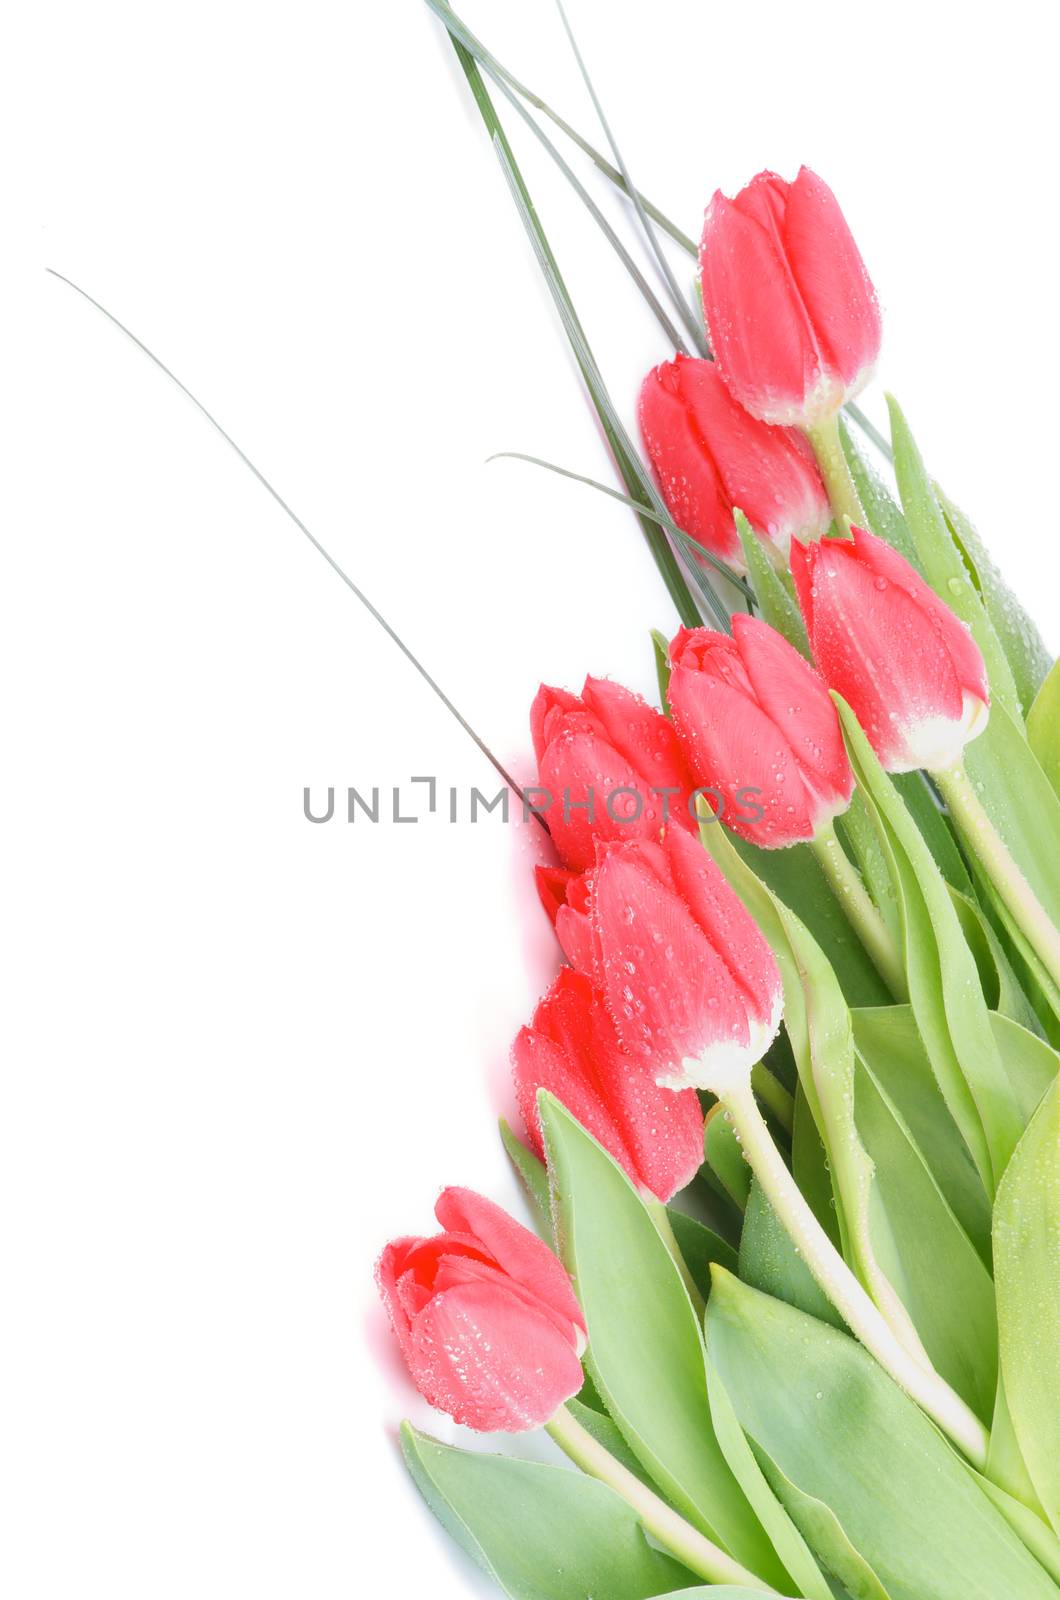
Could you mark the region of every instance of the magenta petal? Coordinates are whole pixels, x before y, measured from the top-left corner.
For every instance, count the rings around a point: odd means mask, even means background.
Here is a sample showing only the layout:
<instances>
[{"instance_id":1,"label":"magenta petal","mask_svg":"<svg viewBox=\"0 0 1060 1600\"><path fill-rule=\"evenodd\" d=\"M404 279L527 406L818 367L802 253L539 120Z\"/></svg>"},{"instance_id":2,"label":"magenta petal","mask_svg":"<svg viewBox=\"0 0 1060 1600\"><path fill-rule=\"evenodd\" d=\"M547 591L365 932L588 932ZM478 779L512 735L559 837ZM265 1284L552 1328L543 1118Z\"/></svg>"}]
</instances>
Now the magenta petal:
<instances>
[{"instance_id":1,"label":"magenta petal","mask_svg":"<svg viewBox=\"0 0 1060 1600\"><path fill-rule=\"evenodd\" d=\"M487 1249L500 1266L524 1287L532 1292L558 1315L584 1330L584 1320L567 1273L554 1253L536 1236L509 1216L500 1206L466 1188L450 1187L443 1191L435 1207L437 1219L445 1230L470 1233Z\"/></svg>"},{"instance_id":2,"label":"magenta petal","mask_svg":"<svg viewBox=\"0 0 1060 1600\"><path fill-rule=\"evenodd\" d=\"M848 225L830 187L804 166L788 190L784 235L788 259L827 367L838 374L847 390L873 367L880 349L882 326L876 294Z\"/></svg>"}]
</instances>

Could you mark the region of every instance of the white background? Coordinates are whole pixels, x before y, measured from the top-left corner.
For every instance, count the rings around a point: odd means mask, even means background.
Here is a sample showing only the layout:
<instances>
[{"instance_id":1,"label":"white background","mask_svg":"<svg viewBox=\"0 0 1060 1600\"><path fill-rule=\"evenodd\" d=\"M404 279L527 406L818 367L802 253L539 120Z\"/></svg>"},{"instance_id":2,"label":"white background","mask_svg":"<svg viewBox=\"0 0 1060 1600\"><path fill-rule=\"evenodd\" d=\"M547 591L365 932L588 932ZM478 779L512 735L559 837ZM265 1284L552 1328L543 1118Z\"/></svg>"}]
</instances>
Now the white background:
<instances>
[{"instance_id":1,"label":"white background","mask_svg":"<svg viewBox=\"0 0 1060 1600\"><path fill-rule=\"evenodd\" d=\"M606 478L610 471L494 159L439 26L415 0L369 5L187 2L178 8L108 3L46 9L9 62L18 98L7 147L27 225L5 253L5 567L0 597L5 697L5 1091L0 1138L4 1510L0 1587L13 1598L461 1596L491 1592L444 1539L405 1481L393 1438L401 1415L438 1428L401 1374L370 1285L372 1260L388 1234L428 1230L438 1187L460 1181L519 1206L493 1127L508 1103L506 1047L553 971L556 953L527 887L537 841L498 822L310 826L301 816L304 784L390 788L417 772L493 794L494 774L382 633L189 404L101 317L42 269L53 265L107 303L199 394L436 673L481 734L527 778L526 708L539 679L577 686L587 669L651 689L647 628L675 621L633 521L593 492L486 455L521 448ZM975 519L1056 646L1055 51L1036 5L706 5L700 0L570 0L573 19L638 182L693 234L711 190L808 161L838 192L880 291L887 321L882 379L899 393L936 473ZM641 374L669 351L559 177L520 136L528 177L605 370L627 416ZM587 131L593 122L549 0L468 0L466 17L501 57Z\"/></svg>"}]
</instances>

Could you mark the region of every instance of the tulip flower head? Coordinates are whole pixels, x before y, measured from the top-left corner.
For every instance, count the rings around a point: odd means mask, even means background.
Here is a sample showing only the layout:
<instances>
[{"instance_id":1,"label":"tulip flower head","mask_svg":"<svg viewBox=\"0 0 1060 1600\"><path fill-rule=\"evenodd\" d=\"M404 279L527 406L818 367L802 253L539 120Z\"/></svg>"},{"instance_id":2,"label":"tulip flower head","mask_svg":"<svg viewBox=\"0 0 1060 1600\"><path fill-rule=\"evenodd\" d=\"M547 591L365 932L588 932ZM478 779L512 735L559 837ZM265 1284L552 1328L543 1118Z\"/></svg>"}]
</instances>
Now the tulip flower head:
<instances>
[{"instance_id":1,"label":"tulip flower head","mask_svg":"<svg viewBox=\"0 0 1060 1600\"><path fill-rule=\"evenodd\" d=\"M772 427L751 416L730 393L715 362L680 355L650 371L640 390L638 414L645 446L667 508L679 527L735 570L747 571L733 516L734 507L739 507L785 571L792 535L806 540L824 535L833 519L829 500L812 452L803 436L794 429Z\"/></svg>"},{"instance_id":2,"label":"tulip flower head","mask_svg":"<svg viewBox=\"0 0 1060 1600\"><path fill-rule=\"evenodd\" d=\"M567 867L582 871L594 861L595 841L655 837L670 819L691 830L694 826L687 805L691 784L673 727L665 717L637 695L610 680L589 678L580 697L563 690L542 685L531 707L531 729L539 770L540 790L547 799L546 820L557 850Z\"/></svg>"},{"instance_id":3,"label":"tulip flower head","mask_svg":"<svg viewBox=\"0 0 1060 1600\"><path fill-rule=\"evenodd\" d=\"M444 1232L428 1238L403 1238L386 1245L375 1270L379 1289L413 1381L428 1402L475 1430L518 1432L542 1426L583 1384L580 1358L586 1343L586 1326L566 1271L546 1245L492 1202L465 1188L445 1189L434 1208Z\"/></svg>"},{"instance_id":4,"label":"tulip flower head","mask_svg":"<svg viewBox=\"0 0 1060 1600\"><path fill-rule=\"evenodd\" d=\"M746 1076L776 1035L782 1010L782 985L774 956L757 926L698 839L680 829L668 829L661 844L646 840L602 847L589 883L589 913L599 980L622 1042L634 1059L652 1071L658 1083L670 1089L700 1088L719 1094Z\"/></svg>"},{"instance_id":5,"label":"tulip flower head","mask_svg":"<svg viewBox=\"0 0 1060 1600\"><path fill-rule=\"evenodd\" d=\"M708 335L719 370L735 399L763 422L810 427L833 414L843 402L857 394L872 375L881 342L881 321L876 295L856 245L833 193L820 178L804 166L791 184L769 172L761 172L731 200L716 192L706 214L700 251L703 306Z\"/></svg>"},{"instance_id":6,"label":"tulip flower head","mask_svg":"<svg viewBox=\"0 0 1060 1600\"><path fill-rule=\"evenodd\" d=\"M672 667L668 696L677 733L696 782L722 795L721 818L738 835L764 848L780 848L816 838L849 803L854 785L837 713L823 679L777 631L758 619L742 614L733 617L731 637L705 629L681 629L669 647Z\"/></svg>"},{"instance_id":7,"label":"tulip flower head","mask_svg":"<svg viewBox=\"0 0 1060 1600\"><path fill-rule=\"evenodd\" d=\"M545 1158L535 1096L542 1087L554 1095L619 1163L637 1188L665 1203L692 1180L703 1160L703 1116L696 1093L689 1089L677 1094L657 1084L651 1071L624 1050L602 996L584 974L565 967L537 1008L530 1027L522 1029L514 1042L512 1056L516 1090L527 1133L538 1156Z\"/></svg>"},{"instance_id":8,"label":"tulip flower head","mask_svg":"<svg viewBox=\"0 0 1060 1600\"><path fill-rule=\"evenodd\" d=\"M854 527L851 539L829 539L792 550L792 571L813 654L824 678L851 706L883 767L894 774L922 768L943 773L958 764L965 745L985 728L989 712L989 694L983 658L970 632L902 556L877 536Z\"/></svg>"}]
</instances>

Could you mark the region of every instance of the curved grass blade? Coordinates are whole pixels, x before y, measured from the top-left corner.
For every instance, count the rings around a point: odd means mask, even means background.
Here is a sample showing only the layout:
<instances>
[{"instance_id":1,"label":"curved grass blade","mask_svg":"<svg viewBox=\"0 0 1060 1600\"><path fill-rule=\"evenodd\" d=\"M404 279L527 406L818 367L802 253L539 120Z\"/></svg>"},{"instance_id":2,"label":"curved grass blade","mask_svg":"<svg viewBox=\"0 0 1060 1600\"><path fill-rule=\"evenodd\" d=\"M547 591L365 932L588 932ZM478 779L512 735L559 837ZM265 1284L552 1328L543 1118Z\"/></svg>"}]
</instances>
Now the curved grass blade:
<instances>
[{"instance_id":1,"label":"curved grass blade","mask_svg":"<svg viewBox=\"0 0 1060 1600\"><path fill-rule=\"evenodd\" d=\"M47 273L71 288L98 311L123 334L178 388L240 459L284 513L322 557L404 655L516 796L522 799L523 790L393 627L302 520L235 440L189 388L136 334L82 287L56 269L46 268ZM544 818L535 813L538 822L548 831Z\"/></svg>"},{"instance_id":2,"label":"curved grass blade","mask_svg":"<svg viewBox=\"0 0 1060 1600\"><path fill-rule=\"evenodd\" d=\"M668 515L643 507L640 502L597 480L527 453L514 451L500 451L487 458L487 463L501 459L520 460L540 467L570 480L582 483L632 508L666 530L675 540L679 541L694 558L705 560L741 591L751 604L755 603L755 592L747 582L736 574L727 564L695 540L677 525Z\"/></svg>"},{"instance_id":3,"label":"curved grass blade","mask_svg":"<svg viewBox=\"0 0 1060 1600\"><path fill-rule=\"evenodd\" d=\"M700 355L707 356L709 349L699 318L690 308L678 284L644 208L613 134L574 35L562 1L554 0L578 67L640 223L664 281Z\"/></svg>"}]
</instances>

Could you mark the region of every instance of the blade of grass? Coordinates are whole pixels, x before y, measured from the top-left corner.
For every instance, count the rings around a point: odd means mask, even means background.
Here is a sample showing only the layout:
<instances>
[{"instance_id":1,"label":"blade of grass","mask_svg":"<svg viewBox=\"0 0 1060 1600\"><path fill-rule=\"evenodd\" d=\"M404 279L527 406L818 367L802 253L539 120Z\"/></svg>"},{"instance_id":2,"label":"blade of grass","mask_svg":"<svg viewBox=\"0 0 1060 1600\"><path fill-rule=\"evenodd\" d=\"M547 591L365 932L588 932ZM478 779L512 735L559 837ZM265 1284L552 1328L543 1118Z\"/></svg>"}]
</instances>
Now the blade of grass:
<instances>
[{"instance_id":1,"label":"blade of grass","mask_svg":"<svg viewBox=\"0 0 1060 1600\"><path fill-rule=\"evenodd\" d=\"M699 319L688 303L677 281L644 208L606 116L569 22L562 0L554 0L573 54L602 128L650 248L656 259L660 272L687 329L701 355L706 356L709 348Z\"/></svg>"},{"instance_id":2,"label":"blade of grass","mask_svg":"<svg viewBox=\"0 0 1060 1600\"><path fill-rule=\"evenodd\" d=\"M685 546L691 556L705 560L738 588L751 604L755 603L755 592L746 580L737 575L726 563L696 541L667 516L649 509L633 498L593 478L527 453L515 451L500 451L487 458L487 463L503 459L517 460L535 465L572 481L579 482L637 511L639 515L650 518Z\"/></svg>"},{"instance_id":3,"label":"blade of grass","mask_svg":"<svg viewBox=\"0 0 1060 1600\"><path fill-rule=\"evenodd\" d=\"M522 801L523 790L393 627L303 521L236 441L183 381L126 325L85 289L56 269L46 268L46 272L76 292L134 344L192 404L248 469L289 519L327 563L398 648L515 795ZM545 831L549 832L543 816L532 812Z\"/></svg>"}]
</instances>

